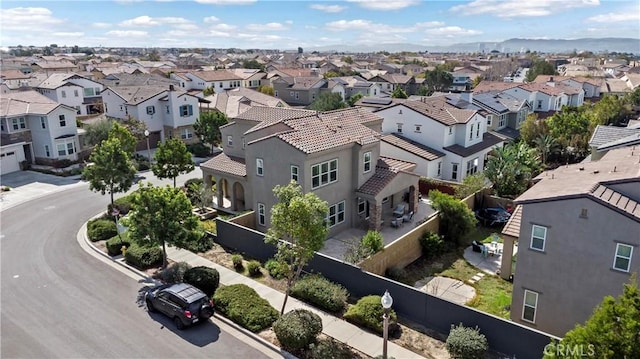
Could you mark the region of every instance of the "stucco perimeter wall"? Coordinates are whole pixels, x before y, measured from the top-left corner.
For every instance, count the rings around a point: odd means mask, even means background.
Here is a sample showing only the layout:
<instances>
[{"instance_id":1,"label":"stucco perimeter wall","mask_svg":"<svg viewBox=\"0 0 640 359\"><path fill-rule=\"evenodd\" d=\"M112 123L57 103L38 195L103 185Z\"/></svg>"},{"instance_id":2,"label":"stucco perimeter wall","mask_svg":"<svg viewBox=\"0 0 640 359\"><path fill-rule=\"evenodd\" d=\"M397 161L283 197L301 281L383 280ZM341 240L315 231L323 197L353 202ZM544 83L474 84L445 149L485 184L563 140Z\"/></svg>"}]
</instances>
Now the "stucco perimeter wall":
<instances>
[{"instance_id":1,"label":"stucco perimeter wall","mask_svg":"<svg viewBox=\"0 0 640 359\"><path fill-rule=\"evenodd\" d=\"M394 267L403 268L410 264L422 256L422 250L419 239L425 231L439 232L439 216L436 214L423 223L415 227L414 229L387 246L381 251L363 260L359 265L361 269L379 275L384 276L387 269Z\"/></svg>"},{"instance_id":2,"label":"stucco perimeter wall","mask_svg":"<svg viewBox=\"0 0 640 359\"><path fill-rule=\"evenodd\" d=\"M244 227L255 229L255 211L250 211L248 212L243 214L232 218L228 221L237 224Z\"/></svg>"}]
</instances>

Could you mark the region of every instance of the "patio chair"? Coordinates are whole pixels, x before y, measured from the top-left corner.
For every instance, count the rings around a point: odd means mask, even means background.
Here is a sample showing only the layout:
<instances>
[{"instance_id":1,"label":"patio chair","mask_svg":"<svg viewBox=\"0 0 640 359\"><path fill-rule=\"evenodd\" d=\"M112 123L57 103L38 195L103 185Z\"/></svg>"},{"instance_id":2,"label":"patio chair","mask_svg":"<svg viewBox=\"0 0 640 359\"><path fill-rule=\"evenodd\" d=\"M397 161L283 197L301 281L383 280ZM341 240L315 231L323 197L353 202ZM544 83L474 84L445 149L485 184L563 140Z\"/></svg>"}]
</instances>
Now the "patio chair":
<instances>
[{"instance_id":1,"label":"patio chair","mask_svg":"<svg viewBox=\"0 0 640 359\"><path fill-rule=\"evenodd\" d=\"M402 225L403 221L403 218L401 217L399 217L394 219L390 221L391 227L398 228Z\"/></svg>"},{"instance_id":2,"label":"patio chair","mask_svg":"<svg viewBox=\"0 0 640 359\"><path fill-rule=\"evenodd\" d=\"M484 244L480 242L474 240L472 243L472 248L473 252L482 253L484 250Z\"/></svg>"},{"instance_id":3,"label":"patio chair","mask_svg":"<svg viewBox=\"0 0 640 359\"><path fill-rule=\"evenodd\" d=\"M415 212L411 211L407 214L405 214L402 218L404 223L405 222L411 222L413 217L414 213Z\"/></svg>"},{"instance_id":4,"label":"patio chair","mask_svg":"<svg viewBox=\"0 0 640 359\"><path fill-rule=\"evenodd\" d=\"M405 206L404 204L400 204L394 209L393 214L396 217L401 217L404 215L405 211Z\"/></svg>"}]
</instances>

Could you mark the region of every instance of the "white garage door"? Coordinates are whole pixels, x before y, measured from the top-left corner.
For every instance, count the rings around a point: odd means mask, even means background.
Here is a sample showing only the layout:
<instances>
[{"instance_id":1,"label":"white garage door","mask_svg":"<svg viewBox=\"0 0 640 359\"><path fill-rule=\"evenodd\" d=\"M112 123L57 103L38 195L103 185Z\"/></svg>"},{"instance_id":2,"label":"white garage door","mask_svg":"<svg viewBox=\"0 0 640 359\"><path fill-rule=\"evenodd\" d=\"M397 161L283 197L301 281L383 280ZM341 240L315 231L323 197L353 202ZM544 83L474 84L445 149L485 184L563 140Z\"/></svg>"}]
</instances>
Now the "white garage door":
<instances>
[{"instance_id":1,"label":"white garage door","mask_svg":"<svg viewBox=\"0 0 640 359\"><path fill-rule=\"evenodd\" d=\"M13 172L20 170L18 159L15 151L11 151L4 153L0 154L0 174L4 175Z\"/></svg>"}]
</instances>

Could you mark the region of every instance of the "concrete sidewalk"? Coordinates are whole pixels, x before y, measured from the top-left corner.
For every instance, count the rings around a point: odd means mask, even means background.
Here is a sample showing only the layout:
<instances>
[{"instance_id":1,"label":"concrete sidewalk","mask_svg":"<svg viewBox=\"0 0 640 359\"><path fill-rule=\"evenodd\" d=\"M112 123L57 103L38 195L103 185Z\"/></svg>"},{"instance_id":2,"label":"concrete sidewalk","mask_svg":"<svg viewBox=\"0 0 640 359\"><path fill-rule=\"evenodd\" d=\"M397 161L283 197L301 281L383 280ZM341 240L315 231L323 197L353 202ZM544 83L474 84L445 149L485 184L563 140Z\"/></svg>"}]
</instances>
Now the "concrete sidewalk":
<instances>
[{"instance_id":1,"label":"concrete sidewalk","mask_svg":"<svg viewBox=\"0 0 640 359\"><path fill-rule=\"evenodd\" d=\"M358 350L374 358L382 354L383 339L379 336L368 332L344 320L337 318L304 303L290 296L287 301L286 312L296 309L304 309L314 312L322 318L323 328L323 333ZM205 266L214 268L220 273L220 283L225 285L238 284L245 284L254 289L262 297L269 301L272 306L280 311L285 295L279 291L254 280L225 267L201 257L189 251L167 246L167 255L173 262L186 262L193 266ZM423 357L392 342L388 342L388 356L396 359L415 358Z\"/></svg>"}]
</instances>

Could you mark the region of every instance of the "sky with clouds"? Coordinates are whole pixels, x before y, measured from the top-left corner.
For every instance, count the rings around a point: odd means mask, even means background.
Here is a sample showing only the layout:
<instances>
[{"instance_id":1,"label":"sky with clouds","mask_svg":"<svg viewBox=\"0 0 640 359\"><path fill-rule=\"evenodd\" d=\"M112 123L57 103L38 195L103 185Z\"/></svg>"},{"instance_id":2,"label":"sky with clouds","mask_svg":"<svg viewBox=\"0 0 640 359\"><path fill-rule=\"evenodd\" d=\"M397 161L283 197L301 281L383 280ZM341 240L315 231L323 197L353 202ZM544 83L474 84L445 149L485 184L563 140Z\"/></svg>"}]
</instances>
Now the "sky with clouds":
<instances>
[{"instance_id":1,"label":"sky with clouds","mask_svg":"<svg viewBox=\"0 0 640 359\"><path fill-rule=\"evenodd\" d=\"M332 45L379 45L387 43L408 43L428 46L480 41L495 42L515 38L531 38L570 39L588 37L623 37L640 38L640 0L442 0L353 0L333 1L291 0L285 1L263 0L141 0L87 1L1 0L0 5L0 46L31 45L39 46L52 44L72 46L139 47L176 47L290 49Z\"/></svg>"}]
</instances>

